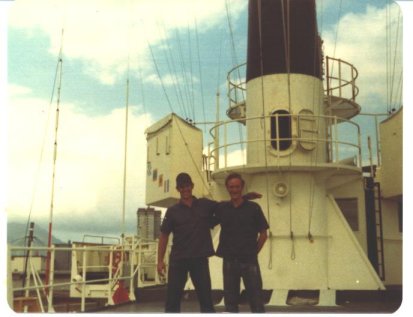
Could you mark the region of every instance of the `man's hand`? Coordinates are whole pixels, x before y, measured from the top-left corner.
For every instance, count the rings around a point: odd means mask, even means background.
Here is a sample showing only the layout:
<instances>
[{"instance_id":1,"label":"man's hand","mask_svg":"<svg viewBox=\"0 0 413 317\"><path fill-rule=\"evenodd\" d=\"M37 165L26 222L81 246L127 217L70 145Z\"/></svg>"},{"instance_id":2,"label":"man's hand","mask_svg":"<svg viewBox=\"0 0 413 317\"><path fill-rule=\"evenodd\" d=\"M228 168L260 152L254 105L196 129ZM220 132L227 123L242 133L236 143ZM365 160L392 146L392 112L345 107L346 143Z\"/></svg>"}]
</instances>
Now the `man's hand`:
<instances>
[{"instance_id":1,"label":"man's hand","mask_svg":"<svg viewBox=\"0 0 413 317\"><path fill-rule=\"evenodd\" d=\"M157 267L157 271L160 277L164 277L164 276L166 272L166 267L164 261L164 256L166 251L169 235L170 234L163 233L161 232L158 243L158 250Z\"/></svg>"},{"instance_id":2,"label":"man's hand","mask_svg":"<svg viewBox=\"0 0 413 317\"><path fill-rule=\"evenodd\" d=\"M247 200L251 200L258 199L262 197L262 194L255 192L251 192L247 193L242 197Z\"/></svg>"},{"instance_id":3,"label":"man's hand","mask_svg":"<svg viewBox=\"0 0 413 317\"><path fill-rule=\"evenodd\" d=\"M164 277L166 272L166 267L164 262L162 261L160 262L158 262L157 266L157 270L158 274L162 277Z\"/></svg>"}]
</instances>

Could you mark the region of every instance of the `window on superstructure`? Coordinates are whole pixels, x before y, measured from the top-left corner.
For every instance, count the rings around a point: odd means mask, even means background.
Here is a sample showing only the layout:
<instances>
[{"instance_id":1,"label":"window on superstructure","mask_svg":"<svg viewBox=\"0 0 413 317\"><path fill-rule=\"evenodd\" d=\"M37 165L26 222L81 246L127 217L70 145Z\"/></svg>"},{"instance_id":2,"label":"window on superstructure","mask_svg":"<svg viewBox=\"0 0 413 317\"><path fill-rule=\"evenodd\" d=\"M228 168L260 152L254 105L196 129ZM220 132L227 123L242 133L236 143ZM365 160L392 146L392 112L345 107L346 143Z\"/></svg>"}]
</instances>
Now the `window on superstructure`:
<instances>
[{"instance_id":1,"label":"window on superstructure","mask_svg":"<svg viewBox=\"0 0 413 317\"><path fill-rule=\"evenodd\" d=\"M271 125L271 145L274 150L278 150L282 151L287 150L291 146L292 142L291 135L292 135L291 128L291 117L288 111L284 110L277 110L272 113L271 118L270 127Z\"/></svg>"}]
</instances>

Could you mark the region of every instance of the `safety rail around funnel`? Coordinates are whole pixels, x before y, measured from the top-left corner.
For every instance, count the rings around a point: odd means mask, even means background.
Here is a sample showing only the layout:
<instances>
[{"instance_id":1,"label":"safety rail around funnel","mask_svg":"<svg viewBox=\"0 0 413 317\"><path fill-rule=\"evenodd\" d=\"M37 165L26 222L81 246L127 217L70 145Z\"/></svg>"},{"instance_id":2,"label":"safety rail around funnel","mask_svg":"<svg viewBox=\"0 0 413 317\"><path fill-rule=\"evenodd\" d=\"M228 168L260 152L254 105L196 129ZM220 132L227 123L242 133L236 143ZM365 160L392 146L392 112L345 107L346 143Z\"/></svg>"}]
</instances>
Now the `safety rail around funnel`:
<instances>
[{"instance_id":1,"label":"safety rail around funnel","mask_svg":"<svg viewBox=\"0 0 413 317\"><path fill-rule=\"evenodd\" d=\"M360 113L361 107L356 103L356 98L359 92L359 87L355 84L358 77L358 71L352 64L346 61L332 57L326 56L324 68L324 103L326 114L342 117L348 119ZM227 79L227 91L228 103L227 115L232 119L237 120L241 123L245 124L246 110L246 62L234 67L228 72Z\"/></svg>"},{"instance_id":2,"label":"safety rail around funnel","mask_svg":"<svg viewBox=\"0 0 413 317\"><path fill-rule=\"evenodd\" d=\"M311 145L318 150L321 148L327 153L325 163L333 163L351 165L351 166L361 168L362 164L361 145L361 134L359 125L349 120L334 116L301 114L277 114L272 115L222 121L209 130L214 140L208 144L208 167L210 171L217 171L218 169L239 166L245 166L247 163L247 147L252 144L258 144L263 145L262 149L273 149L261 154L267 156L269 152L275 153L279 152L279 157L291 154L299 145ZM294 122L292 126L297 129L288 137L284 137L277 131L274 136L267 133L259 138L251 139L247 140L247 126L253 121L258 122L262 125L263 120L267 120L267 127L268 129L273 121L275 127L280 126L280 122L285 119ZM313 121L315 126L319 126L325 129L329 128L331 133L317 133L315 129L313 134L308 135L308 129L304 130L300 128L300 123L309 121ZM287 149L283 151L281 146L283 143L292 144ZM219 135L219 140L215 140L215 135ZM312 163L317 166L317 161ZM240 124L245 121L246 125Z\"/></svg>"},{"instance_id":3,"label":"safety rail around funnel","mask_svg":"<svg viewBox=\"0 0 413 317\"><path fill-rule=\"evenodd\" d=\"M354 102L359 92L359 90L356 84L356 80L358 76L358 71L352 64L340 59L330 57L326 55L326 77L325 84L326 82L325 94L327 98L336 97L344 98Z\"/></svg>"},{"instance_id":4,"label":"safety rail around funnel","mask_svg":"<svg viewBox=\"0 0 413 317\"><path fill-rule=\"evenodd\" d=\"M229 102L229 108L227 112L228 113L235 107L240 104L245 104L246 92L246 80L245 76L246 72L246 62L235 67L228 72L227 79L227 95Z\"/></svg>"}]
</instances>

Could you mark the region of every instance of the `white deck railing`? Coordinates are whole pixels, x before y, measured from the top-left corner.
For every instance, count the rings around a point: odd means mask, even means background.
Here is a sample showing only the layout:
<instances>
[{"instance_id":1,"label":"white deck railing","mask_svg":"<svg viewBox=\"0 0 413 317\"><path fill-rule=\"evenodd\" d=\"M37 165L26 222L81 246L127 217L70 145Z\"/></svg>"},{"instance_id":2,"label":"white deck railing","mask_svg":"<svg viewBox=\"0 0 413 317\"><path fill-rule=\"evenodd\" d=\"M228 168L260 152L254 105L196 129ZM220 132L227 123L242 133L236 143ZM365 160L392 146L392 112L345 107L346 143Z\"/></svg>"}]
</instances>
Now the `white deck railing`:
<instances>
[{"instance_id":1,"label":"white deck railing","mask_svg":"<svg viewBox=\"0 0 413 317\"><path fill-rule=\"evenodd\" d=\"M80 299L80 311L84 312L86 307L86 298L105 298L101 296L89 296L95 285L95 291L103 289L106 296L108 305L113 304L112 297L119 281L125 281L129 286L128 290L130 299L134 300L134 291L137 286L136 278L139 278L138 285L145 286L161 283L156 271L157 241L150 242L134 239L126 243L118 245L87 245L79 246L75 244L71 247L32 247L8 246L8 293L9 303L12 307L17 293L27 298L35 297L41 312L54 312L54 299L56 290L68 291L74 287L81 293L75 297ZM20 287L13 284L11 268L11 260L15 251L26 252L28 259L28 270L25 280L25 285ZM76 260L72 264L70 277L65 282L55 282L55 276L60 272L55 269L55 259L60 252L70 253ZM34 253L50 252L51 257L48 284L43 283L41 276L47 273L34 267L32 259ZM153 269L154 280L149 282L144 279L144 269L149 267ZM87 273L105 273L108 278L87 279ZM120 252L121 256L119 263L115 261L115 254ZM106 260L96 259L96 252L104 256ZM91 253L94 257L93 264L90 257ZM124 268L129 268L128 273Z\"/></svg>"}]
</instances>

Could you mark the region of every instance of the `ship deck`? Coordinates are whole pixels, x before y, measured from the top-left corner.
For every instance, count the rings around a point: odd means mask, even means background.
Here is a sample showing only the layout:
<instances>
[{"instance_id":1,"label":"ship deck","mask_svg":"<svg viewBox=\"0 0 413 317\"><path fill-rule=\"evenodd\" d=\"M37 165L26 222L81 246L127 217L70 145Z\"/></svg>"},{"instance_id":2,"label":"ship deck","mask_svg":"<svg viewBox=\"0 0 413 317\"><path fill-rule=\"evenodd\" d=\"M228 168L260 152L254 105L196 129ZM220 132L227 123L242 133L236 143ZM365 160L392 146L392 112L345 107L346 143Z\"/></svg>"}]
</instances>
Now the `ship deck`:
<instances>
[{"instance_id":1,"label":"ship deck","mask_svg":"<svg viewBox=\"0 0 413 317\"><path fill-rule=\"evenodd\" d=\"M389 288L384 291L337 291L336 296L336 306L317 306L318 295L318 291L290 291L288 298L287 305L283 306L274 306L266 305L266 313L273 313L335 313L394 313L401 307L402 299L402 288L399 286ZM165 287L152 287L154 288L140 289L136 294L136 301L113 306L108 306L104 308L93 311L95 313L164 313ZM181 311L184 313L195 313L200 311L195 292L185 292L181 305ZM219 305L222 299L222 291L214 291L213 296L215 307L217 312L225 312L224 306ZM241 295L240 313L246 313L250 312L249 307L244 297ZM265 301L270 299L271 292L269 291L264 294Z\"/></svg>"}]
</instances>

